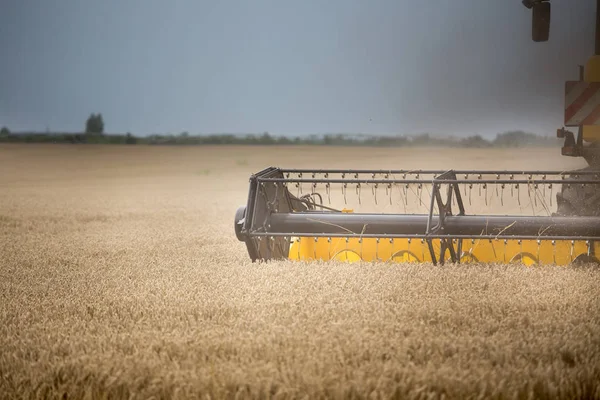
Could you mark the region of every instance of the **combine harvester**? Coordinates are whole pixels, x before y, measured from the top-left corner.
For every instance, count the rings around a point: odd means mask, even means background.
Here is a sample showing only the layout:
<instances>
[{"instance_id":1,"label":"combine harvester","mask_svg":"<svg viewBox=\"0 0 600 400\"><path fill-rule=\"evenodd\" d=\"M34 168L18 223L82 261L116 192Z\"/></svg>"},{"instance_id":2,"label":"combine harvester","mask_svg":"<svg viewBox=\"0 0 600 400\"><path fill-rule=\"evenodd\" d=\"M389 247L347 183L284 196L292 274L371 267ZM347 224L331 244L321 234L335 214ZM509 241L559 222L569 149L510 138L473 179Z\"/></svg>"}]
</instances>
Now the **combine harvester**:
<instances>
[{"instance_id":1,"label":"combine harvester","mask_svg":"<svg viewBox=\"0 0 600 400\"><path fill-rule=\"evenodd\" d=\"M382 170L321 170L268 168L251 176L247 205L237 210L234 225L237 238L245 243L251 259L255 261L276 259L364 261L429 262L436 264L479 262L565 265L578 262L600 262L600 0L597 0L596 53L580 72L580 81L567 82L565 86L565 126L578 126L577 136L563 128L558 131L558 136L565 139L562 155L584 157L590 167L574 171ZM533 10L533 40L537 42L549 40L550 2L543 0L524 0L522 4Z\"/></svg>"}]
</instances>

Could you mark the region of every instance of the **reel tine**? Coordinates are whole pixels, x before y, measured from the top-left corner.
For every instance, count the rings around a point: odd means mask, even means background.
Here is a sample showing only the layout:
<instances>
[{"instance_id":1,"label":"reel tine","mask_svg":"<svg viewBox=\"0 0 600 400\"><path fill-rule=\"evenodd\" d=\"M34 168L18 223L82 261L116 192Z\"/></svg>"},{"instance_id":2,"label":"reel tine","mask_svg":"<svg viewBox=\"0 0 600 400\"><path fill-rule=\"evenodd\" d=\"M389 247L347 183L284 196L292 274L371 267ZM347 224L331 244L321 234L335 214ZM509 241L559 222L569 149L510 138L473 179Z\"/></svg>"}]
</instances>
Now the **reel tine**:
<instances>
[{"instance_id":1,"label":"reel tine","mask_svg":"<svg viewBox=\"0 0 600 400\"><path fill-rule=\"evenodd\" d=\"M485 204L487 207L488 203L488 193L487 184L485 183L484 182L483 187L485 190Z\"/></svg>"},{"instance_id":2,"label":"reel tine","mask_svg":"<svg viewBox=\"0 0 600 400\"><path fill-rule=\"evenodd\" d=\"M360 257L362 261L364 259L363 246L363 241L362 237L358 239L358 243L360 244Z\"/></svg>"},{"instance_id":3,"label":"reel tine","mask_svg":"<svg viewBox=\"0 0 600 400\"><path fill-rule=\"evenodd\" d=\"M572 264L573 260L574 247L575 245L574 240L571 240L570 257L570 261Z\"/></svg>"},{"instance_id":4,"label":"reel tine","mask_svg":"<svg viewBox=\"0 0 600 400\"><path fill-rule=\"evenodd\" d=\"M496 197L499 197L498 184L495 184L494 187L495 187L495 191ZM500 174L496 174L496 180L499 180L500 178Z\"/></svg>"},{"instance_id":5,"label":"reel tine","mask_svg":"<svg viewBox=\"0 0 600 400\"><path fill-rule=\"evenodd\" d=\"M514 197L514 192L513 187L514 186L510 185L511 189L511 197ZM509 179L512 180L514 180L514 175L511 174Z\"/></svg>"},{"instance_id":6,"label":"reel tine","mask_svg":"<svg viewBox=\"0 0 600 400\"><path fill-rule=\"evenodd\" d=\"M349 238L347 237L345 237L345 241L346 245L345 249L346 251L344 252L346 259L346 261L350 261L348 259L348 248Z\"/></svg>"},{"instance_id":7,"label":"reel tine","mask_svg":"<svg viewBox=\"0 0 600 400\"><path fill-rule=\"evenodd\" d=\"M591 257L591 243L588 239L586 242L587 250L587 256L590 257Z\"/></svg>"},{"instance_id":8,"label":"reel tine","mask_svg":"<svg viewBox=\"0 0 600 400\"><path fill-rule=\"evenodd\" d=\"M542 188L543 186L543 195L545 199L546 196L546 187L543 183ZM542 176L542 180L546 180L546 176L545 174Z\"/></svg>"},{"instance_id":9,"label":"reel tine","mask_svg":"<svg viewBox=\"0 0 600 400\"><path fill-rule=\"evenodd\" d=\"M468 197L469 201L469 205L472 205L472 197L471 199L473 184L469 184L469 195Z\"/></svg>"}]
</instances>

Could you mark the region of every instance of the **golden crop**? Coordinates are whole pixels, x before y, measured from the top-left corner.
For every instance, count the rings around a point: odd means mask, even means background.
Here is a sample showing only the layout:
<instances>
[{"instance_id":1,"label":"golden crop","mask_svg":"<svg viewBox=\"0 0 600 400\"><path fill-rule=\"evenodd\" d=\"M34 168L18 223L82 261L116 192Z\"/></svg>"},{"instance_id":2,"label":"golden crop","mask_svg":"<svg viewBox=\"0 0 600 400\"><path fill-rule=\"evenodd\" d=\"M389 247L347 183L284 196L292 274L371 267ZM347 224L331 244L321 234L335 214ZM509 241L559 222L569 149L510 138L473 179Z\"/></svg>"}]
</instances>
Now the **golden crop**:
<instances>
[{"instance_id":1,"label":"golden crop","mask_svg":"<svg viewBox=\"0 0 600 400\"><path fill-rule=\"evenodd\" d=\"M248 174L269 165L288 167L472 168L574 169L582 161L560 157L556 149L488 150L443 150L276 147L193 147L1 145L0 154L0 398L153 398L176 397L229 398L600 398L600 271L596 268L525 267L517 265L443 265L311 263L276 262L253 265L233 232L233 212L246 201Z\"/></svg>"}]
</instances>

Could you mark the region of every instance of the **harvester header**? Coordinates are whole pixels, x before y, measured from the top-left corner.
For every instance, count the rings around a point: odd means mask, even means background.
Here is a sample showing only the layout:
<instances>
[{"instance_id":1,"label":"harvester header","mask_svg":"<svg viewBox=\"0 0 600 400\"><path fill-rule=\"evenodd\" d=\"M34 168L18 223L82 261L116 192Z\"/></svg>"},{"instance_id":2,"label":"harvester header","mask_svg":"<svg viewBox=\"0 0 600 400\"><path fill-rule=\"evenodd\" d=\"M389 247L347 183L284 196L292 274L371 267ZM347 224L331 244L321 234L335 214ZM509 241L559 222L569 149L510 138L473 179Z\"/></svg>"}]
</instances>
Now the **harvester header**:
<instances>
[{"instance_id":1,"label":"harvester header","mask_svg":"<svg viewBox=\"0 0 600 400\"><path fill-rule=\"evenodd\" d=\"M271 167L251 176L248 204L236 213L235 228L237 238L245 243L252 261L276 259L321 260L428 262L522 262L528 264L566 264L576 261L596 261L600 251L600 215L575 216L561 214L561 209L567 209L568 201L559 195L554 203L553 198L564 187L579 186L600 188L600 174L596 172L525 171L429 170L335 170L281 169ZM491 207L497 211L494 215L485 210Z\"/></svg>"}]
</instances>

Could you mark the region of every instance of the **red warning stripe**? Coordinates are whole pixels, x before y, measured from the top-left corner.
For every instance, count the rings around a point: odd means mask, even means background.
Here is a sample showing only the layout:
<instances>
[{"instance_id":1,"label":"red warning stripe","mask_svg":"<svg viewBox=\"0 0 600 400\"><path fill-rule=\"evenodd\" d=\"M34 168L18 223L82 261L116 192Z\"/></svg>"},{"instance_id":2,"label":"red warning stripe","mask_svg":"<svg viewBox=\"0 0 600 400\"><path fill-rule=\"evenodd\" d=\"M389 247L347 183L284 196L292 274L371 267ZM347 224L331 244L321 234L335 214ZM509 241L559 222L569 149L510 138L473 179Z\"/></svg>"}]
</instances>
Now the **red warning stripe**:
<instances>
[{"instance_id":1,"label":"red warning stripe","mask_svg":"<svg viewBox=\"0 0 600 400\"><path fill-rule=\"evenodd\" d=\"M564 126L600 125L600 82L570 81L565 82L565 103Z\"/></svg>"},{"instance_id":2,"label":"red warning stripe","mask_svg":"<svg viewBox=\"0 0 600 400\"><path fill-rule=\"evenodd\" d=\"M599 91L600 91L600 86L596 85L589 85L584 91L571 105L566 108L565 113L565 120L566 122L570 121L581 108L586 105L587 101Z\"/></svg>"},{"instance_id":3,"label":"red warning stripe","mask_svg":"<svg viewBox=\"0 0 600 400\"><path fill-rule=\"evenodd\" d=\"M591 113L582 121L582 125L595 125L600 118L600 105L597 105Z\"/></svg>"}]
</instances>

